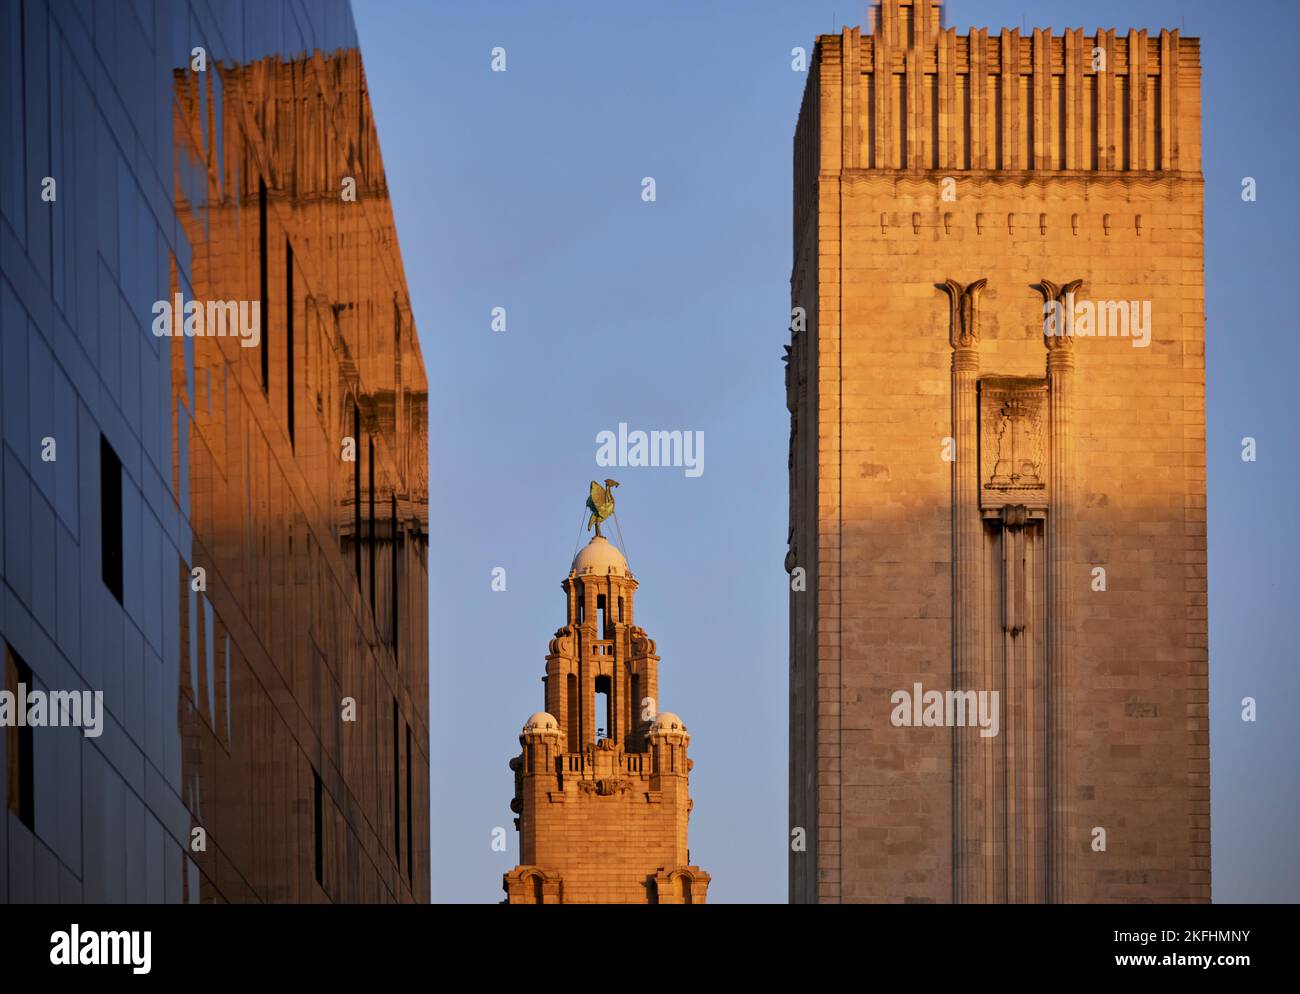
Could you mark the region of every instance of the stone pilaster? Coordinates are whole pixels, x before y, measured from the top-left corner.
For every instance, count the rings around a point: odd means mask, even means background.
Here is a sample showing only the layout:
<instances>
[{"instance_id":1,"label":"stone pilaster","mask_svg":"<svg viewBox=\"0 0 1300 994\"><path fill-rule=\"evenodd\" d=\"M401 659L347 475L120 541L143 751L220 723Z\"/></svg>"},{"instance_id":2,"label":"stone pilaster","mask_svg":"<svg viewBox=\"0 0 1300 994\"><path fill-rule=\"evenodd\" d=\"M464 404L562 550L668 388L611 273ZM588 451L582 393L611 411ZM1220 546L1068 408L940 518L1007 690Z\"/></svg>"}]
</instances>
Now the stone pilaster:
<instances>
[{"instance_id":1,"label":"stone pilaster","mask_svg":"<svg viewBox=\"0 0 1300 994\"><path fill-rule=\"evenodd\" d=\"M949 294L952 359L952 427L955 449L952 467L953 558L953 689L963 690L986 687L980 620L981 588L982 526L979 503L978 402L979 348L977 304L986 280L980 279L964 287L952 279L938 285ZM953 901L959 903L988 901L989 889L982 858L990 800L977 727L953 728Z\"/></svg>"},{"instance_id":2,"label":"stone pilaster","mask_svg":"<svg viewBox=\"0 0 1300 994\"><path fill-rule=\"evenodd\" d=\"M1071 653L1073 632L1072 521L1074 514L1074 429L1072 425L1074 361L1071 320L1074 292L1082 286L1082 279L1059 286L1044 279L1038 284L1044 300L1044 341L1047 351L1046 373L1048 385L1050 449L1048 532L1048 654L1047 669L1048 691L1048 900L1054 903L1068 903L1072 892L1072 853L1075 847L1069 767L1071 719L1070 699ZM1057 304L1054 322L1045 316Z\"/></svg>"}]
</instances>

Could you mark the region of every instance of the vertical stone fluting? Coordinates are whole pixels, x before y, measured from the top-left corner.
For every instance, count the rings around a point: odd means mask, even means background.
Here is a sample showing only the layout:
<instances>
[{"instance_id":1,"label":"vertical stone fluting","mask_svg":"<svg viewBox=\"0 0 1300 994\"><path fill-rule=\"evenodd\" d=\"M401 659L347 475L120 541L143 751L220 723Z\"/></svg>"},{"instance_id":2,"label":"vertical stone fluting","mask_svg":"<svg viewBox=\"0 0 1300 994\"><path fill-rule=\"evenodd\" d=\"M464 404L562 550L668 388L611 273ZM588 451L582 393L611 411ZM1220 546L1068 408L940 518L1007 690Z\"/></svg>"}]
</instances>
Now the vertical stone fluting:
<instances>
[{"instance_id":1,"label":"vertical stone fluting","mask_svg":"<svg viewBox=\"0 0 1300 994\"><path fill-rule=\"evenodd\" d=\"M1082 286L1081 279L1059 286L1043 279L1039 285L1045 304L1044 342L1047 350L1046 373L1048 385L1050 448L1048 531L1048 669L1048 901L1062 904L1072 899L1072 811L1070 781L1070 699L1072 624L1072 520L1074 509L1072 398L1074 362L1071 320L1074 292Z\"/></svg>"},{"instance_id":2,"label":"vertical stone fluting","mask_svg":"<svg viewBox=\"0 0 1300 994\"><path fill-rule=\"evenodd\" d=\"M950 344L952 351L952 426L955 449L952 471L953 557L953 690L979 689L984 684L982 638L980 627L981 594L982 528L979 505L978 434L978 382L979 368L977 302L986 280L980 279L964 287L951 279L940 285L950 297ZM987 796L978 727L953 727L953 900L957 903L986 901L988 890L983 858Z\"/></svg>"},{"instance_id":3,"label":"vertical stone fluting","mask_svg":"<svg viewBox=\"0 0 1300 994\"><path fill-rule=\"evenodd\" d=\"M1017 903L1042 903L1044 896L1040 885L1045 842L1040 827L1046 808L1039 786L1043 780L1042 717L1037 698L1041 685L1038 673L1041 663L1036 646L1038 629L1042 628L1036 604L1035 579L1037 558L1042 554L1035 521L1026 505L1002 505L998 542L1001 554L1001 632L994 638L1000 649L1003 670L1000 681L1001 698L1000 731L1003 761L1001 779L995 781L996 796L990 802L1003 816L992 839L994 852L1002 852L1006 866L998 867L994 858L995 877L999 882L989 900Z\"/></svg>"},{"instance_id":4,"label":"vertical stone fluting","mask_svg":"<svg viewBox=\"0 0 1300 994\"><path fill-rule=\"evenodd\" d=\"M1025 588L1026 615L1030 626L1022 637L1024 660L1023 718L1021 722L1026 768L1020 779L1022 784L1024 840L1022 846L1024 887L1020 900L1041 905L1046 899L1046 790L1045 663L1045 606L1042 595L1045 590L1044 525L1040 524L1026 531Z\"/></svg>"},{"instance_id":5,"label":"vertical stone fluting","mask_svg":"<svg viewBox=\"0 0 1300 994\"><path fill-rule=\"evenodd\" d=\"M1002 837L1005 862L1002 893L995 896L1003 901L1014 902L1020 900L1024 863L1021 847L1024 810L1021 788L1028 758L1025 748L1024 733L1020 718L1023 713L1023 638L1018 638L1026 623L1023 615L1025 510L1022 506L1004 505L1002 509L999 545L1002 553L1002 650L1003 670L1001 681L1002 720L1000 724L1003 760L1003 779L999 785L1003 811Z\"/></svg>"}]
</instances>

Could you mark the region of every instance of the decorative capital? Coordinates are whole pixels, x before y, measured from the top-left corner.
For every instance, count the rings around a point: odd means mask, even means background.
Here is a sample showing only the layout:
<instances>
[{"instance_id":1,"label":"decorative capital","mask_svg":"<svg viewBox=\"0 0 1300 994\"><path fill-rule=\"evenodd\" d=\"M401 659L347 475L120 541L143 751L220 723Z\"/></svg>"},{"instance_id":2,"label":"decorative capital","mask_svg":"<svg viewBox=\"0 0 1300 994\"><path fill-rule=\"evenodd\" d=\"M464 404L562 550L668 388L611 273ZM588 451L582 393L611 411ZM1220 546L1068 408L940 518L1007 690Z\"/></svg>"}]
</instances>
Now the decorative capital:
<instances>
[{"instance_id":1,"label":"decorative capital","mask_svg":"<svg viewBox=\"0 0 1300 994\"><path fill-rule=\"evenodd\" d=\"M959 282L949 279L935 286L948 294L950 305L950 346L954 349L978 349L979 337L978 312L978 301L980 293L987 284L987 279L981 278L963 287Z\"/></svg>"},{"instance_id":2,"label":"decorative capital","mask_svg":"<svg viewBox=\"0 0 1300 994\"><path fill-rule=\"evenodd\" d=\"M1073 295L1083 284L1083 279L1075 279L1061 286L1043 278L1034 288L1040 290L1044 303L1043 333L1045 346L1050 353L1069 351L1073 344L1073 337L1070 333L1072 319Z\"/></svg>"}]
</instances>

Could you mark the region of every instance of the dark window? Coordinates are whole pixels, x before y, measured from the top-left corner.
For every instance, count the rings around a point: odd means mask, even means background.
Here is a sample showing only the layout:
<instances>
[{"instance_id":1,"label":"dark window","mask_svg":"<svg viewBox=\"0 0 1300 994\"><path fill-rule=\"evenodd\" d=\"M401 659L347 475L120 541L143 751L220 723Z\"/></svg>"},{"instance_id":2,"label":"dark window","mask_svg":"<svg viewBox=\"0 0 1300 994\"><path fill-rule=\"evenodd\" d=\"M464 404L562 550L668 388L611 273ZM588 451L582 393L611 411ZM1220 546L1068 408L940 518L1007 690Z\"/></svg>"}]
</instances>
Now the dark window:
<instances>
[{"instance_id":1,"label":"dark window","mask_svg":"<svg viewBox=\"0 0 1300 994\"><path fill-rule=\"evenodd\" d=\"M324 887L323 820L323 792L322 783L319 773L313 769L314 785L314 841L315 879L320 886Z\"/></svg>"},{"instance_id":2,"label":"dark window","mask_svg":"<svg viewBox=\"0 0 1300 994\"><path fill-rule=\"evenodd\" d=\"M292 448L295 444L294 354L294 256L292 247L287 237L285 241L286 255L286 395L288 432Z\"/></svg>"},{"instance_id":3,"label":"dark window","mask_svg":"<svg viewBox=\"0 0 1300 994\"><path fill-rule=\"evenodd\" d=\"M367 535L369 576L369 596L373 619L375 617L376 597L376 553L375 530L375 478L374 445L373 436L368 437L368 517L369 521Z\"/></svg>"},{"instance_id":4,"label":"dark window","mask_svg":"<svg viewBox=\"0 0 1300 994\"><path fill-rule=\"evenodd\" d=\"M359 442L361 420L359 407L354 401L353 410L353 452L354 458L353 481L353 536L355 573L359 585L362 579L361 542L361 474L360 462L361 454Z\"/></svg>"},{"instance_id":5,"label":"dark window","mask_svg":"<svg viewBox=\"0 0 1300 994\"><path fill-rule=\"evenodd\" d=\"M119 459L105 437L101 435L100 459L101 465L101 540L103 581L119 603L123 603L123 518L122 467Z\"/></svg>"},{"instance_id":6,"label":"dark window","mask_svg":"<svg viewBox=\"0 0 1300 994\"><path fill-rule=\"evenodd\" d=\"M264 392L269 392L269 341L268 330L270 326L269 312L267 191L265 182L259 179L259 264L261 325L260 352L262 387Z\"/></svg>"},{"instance_id":7,"label":"dark window","mask_svg":"<svg viewBox=\"0 0 1300 994\"><path fill-rule=\"evenodd\" d=\"M394 697L392 704L392 752L393 774L393 830L394 852L395 859L400 863L400 809L401 801L399 789L400 777L400 756L399 749L400 721L397 701Z\"/></svg>"},{"instance_id":8,"label":"dark window","mask_svg":"<svg viewBox=\"0 0 1300 994\"><path fill-rule=\"evenodd\" d=\"M413 784L412 761L412 738L410 725L406 725L406 801L407 807L406 816L407 838L407 867L408 883L413 884Z\"/></svg>"},{"instance_id":9,"label":"dark window","mask_svg":"<svg viewBox=\"0 0 1300 994\"><path fill-rule=\"evenodd\" d=\"M34 791L33 728L28 725L11 725L4 729L6 736L6 775L8 807L27 828L34 832ZM5 688L17 697L20 683L30 691L32 687L32 671L18 654L5 645Z\"/></svg>"},{"instance_id":10,"label":"dark window","mask_svg":"<svg viewBox=\"0 0 1300 994\"><path fill-rule=\"evenodd\" d=\"M606 639L606 598L604 594L599 594L596 599L597 621L597 639Z\"/></svg>"},{"instance_id":11,"label":"dark window","mask_svg":"<svg viewBox=\"0 0 1300 994\"><path fill-rule=\"evenodd\" d=\"M399 635L399 553L397 507L397 499L394 493L391 498L390 514L391 558L391 582L390 586L391 612L391 632L390 643L393 653L395 664L398 663Z\"/></svg>"}]
</instances>

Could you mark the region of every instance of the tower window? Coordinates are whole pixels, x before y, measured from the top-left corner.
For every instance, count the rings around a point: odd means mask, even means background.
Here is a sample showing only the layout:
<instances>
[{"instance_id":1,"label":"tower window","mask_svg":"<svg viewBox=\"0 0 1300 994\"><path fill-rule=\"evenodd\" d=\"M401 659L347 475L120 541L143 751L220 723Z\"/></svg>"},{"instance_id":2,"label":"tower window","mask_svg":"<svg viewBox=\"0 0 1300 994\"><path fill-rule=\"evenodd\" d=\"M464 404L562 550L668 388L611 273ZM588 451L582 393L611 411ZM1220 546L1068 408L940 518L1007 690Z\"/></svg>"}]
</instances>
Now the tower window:
<instances>
[{"instance_id":1,"label":"tower window","mask_svg":"<svg viewBox=\"0 0 1300 994\"><path fill-rule=\"evenodd\" d=\"M598 723L596 737L597 741L603 738L612 736L610 700L612 695L611 679L608 675L597 676L595 682L595 715Z\"/></svg>"},{"instance_id":2,"label":"tower window","mask_svg":"<svg viewBox=\"0 0 1300 994\"><path fill-rule=\"evenodd\" d=\"M597 619L597 637L601 639L606 638L606 596L603 594L599 594L596 599Z\"/></svg>"},{"instance_id":3,"label":"tower window","mask_svg":"<svg viewBox=\"0 0 1300 994\"><path fill-rule=\"evenodd\" d=\"M576 674L569 673L567 677L567 695L566 718L568 745L568 752L573 753L579 752L579 700Z\"/></svg>"},{"instance_id":4,"label":"tower window","mask_svg":"<svg viewBox=\"0 0 1300 994\"><path fill-rule=\"evenodd\" d=\"M641 720L640 710L641 704L640 674L633 674L630 679L631 686L630 715L630 727L635 730L640 728Z\"/></svg>"}]
</instances>

